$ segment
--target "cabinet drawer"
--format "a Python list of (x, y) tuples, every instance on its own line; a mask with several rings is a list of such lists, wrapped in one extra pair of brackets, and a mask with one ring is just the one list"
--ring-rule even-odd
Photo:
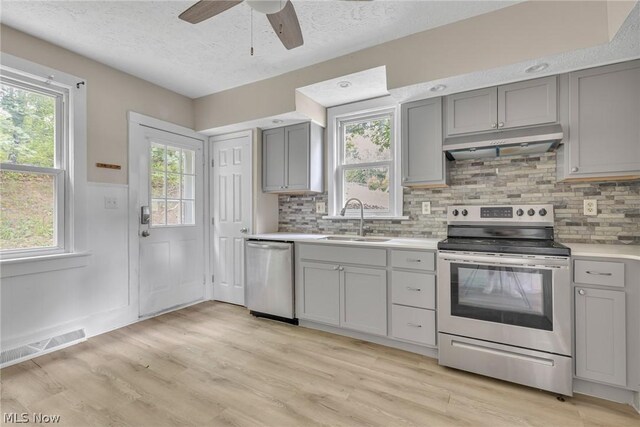
[(420, 308), (435, 309), (435, 276), (430, 274), (400, 271), (393, 271), (391, 276), (392, 278), (392, 302), (395, 304), (401, 304)]
[(397, 338), (424, 344), (429, 345), (436, 345), (436, 322), (435, 311), (417, 308), (408, 307), (397, 305), (392, 305), (392, 336)]
[(391, 267), (431, 271), (435, 271), (435, 254), (432, 252), (398, 250), (397, 250), (391, 250)]
[(334, 262), (340, 264), (354, 264), (376, 266), (385, 267), (387, 263), (386, 260), (386, 249), (375, 249), (360, 247), (347, 247), (335, 245), (321, 244), (299, 244), (296, 248), (301, 259), (317, 261)]
[(624, 287), (624, 263), (616, 262), (586, 261), (588, 260), (574, 260), (574, 283), (619, 287)]

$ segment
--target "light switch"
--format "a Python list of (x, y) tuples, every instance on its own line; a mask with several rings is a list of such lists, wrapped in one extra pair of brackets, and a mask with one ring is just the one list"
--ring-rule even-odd
[(431, 213), (431, 207), (430, 202), (422, 202), (422, 214), (425, 215), (430, 215)]
[(325, 202), (316, 202), (316, 213), (321, 214), (325, 214), (326, 212), (326, 206)]

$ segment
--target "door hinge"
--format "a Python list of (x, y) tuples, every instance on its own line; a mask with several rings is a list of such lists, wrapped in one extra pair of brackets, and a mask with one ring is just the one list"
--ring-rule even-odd
[(213, 168), (214, 167), (214, 163), (215, 163), (213, 158), (212, 160), (211, 158), (211, 167)]
[(211, 219), (211, 225), (215, 225), (215, 219), (213, 216)]
[(211, 278), (212, 283), (216, 282), (215, 281), (215, 277), (216, 276), (212, 275)]

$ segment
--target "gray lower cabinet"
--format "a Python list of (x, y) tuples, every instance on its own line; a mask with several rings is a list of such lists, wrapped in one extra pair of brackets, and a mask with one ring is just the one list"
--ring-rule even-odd
[(442, 98), (433, 98), (404, 104), (401, 108), (402, 152), (402, 186), (408, 186), (447, 185), (447, 162), (443, 150)]
[(341, 268), (341, 276), (340, 287), (341, 291), (340, 316), (340, 323), (342, 327), (378, 335), (387, 335), (387, 283), (386, 270), (345, 266)]
[(262, 135), (263, 175), (263, 191), (277, 193), (293, 193), (322, 192), (323, 180), (322, 170), (323, 164), (323, 129), (314, 123), (308, 122), (280, 128), (265, 130)]
[(576, 286), (575, 291), (575, 313), (576, 377), (621, 386), (627, 386), (626, 357), (626, 314), (625, 291), (607, 290)]
[(340, 326), (340, 272), (337, 265), (302, 261), (298, 266), (299, 270), (297, 276), (298, 284), (297, 289), (299, 293), (297, 300), (296, 311), (297, 317), (336, 326)]
[(546, 77), (450, 95), (446, 97), (446, 114), (447, 136), (546, 124), (558, 122), (558, 76)]
[(617, 64), (578, 71), (569, 74), (569, 137), (558, 160), (560, 178), (573, 179), (640, 176), (640, 60), (636, 60)]

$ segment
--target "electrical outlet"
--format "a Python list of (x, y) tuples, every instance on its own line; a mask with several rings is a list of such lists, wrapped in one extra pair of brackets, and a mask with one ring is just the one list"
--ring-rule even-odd
[(326, 212), (326, 206), (325, 202), (316, 202), (316, 213), (321, 214), (325, 214)]
[(592, 199), (586, 199), (582, 202), (584, 203), (584, 215), (595, 216), (598, 214), (597, 201), (598, 200)]
[(422, 214), (425, 215), (430, 215), (431, 213), (431, 206), (430, 202), (422, 202)]
[(105, 196), (104, 199), (104, 203), (105, 209), (118, 209), (118, 201), (116, 197), (111, 197)]

